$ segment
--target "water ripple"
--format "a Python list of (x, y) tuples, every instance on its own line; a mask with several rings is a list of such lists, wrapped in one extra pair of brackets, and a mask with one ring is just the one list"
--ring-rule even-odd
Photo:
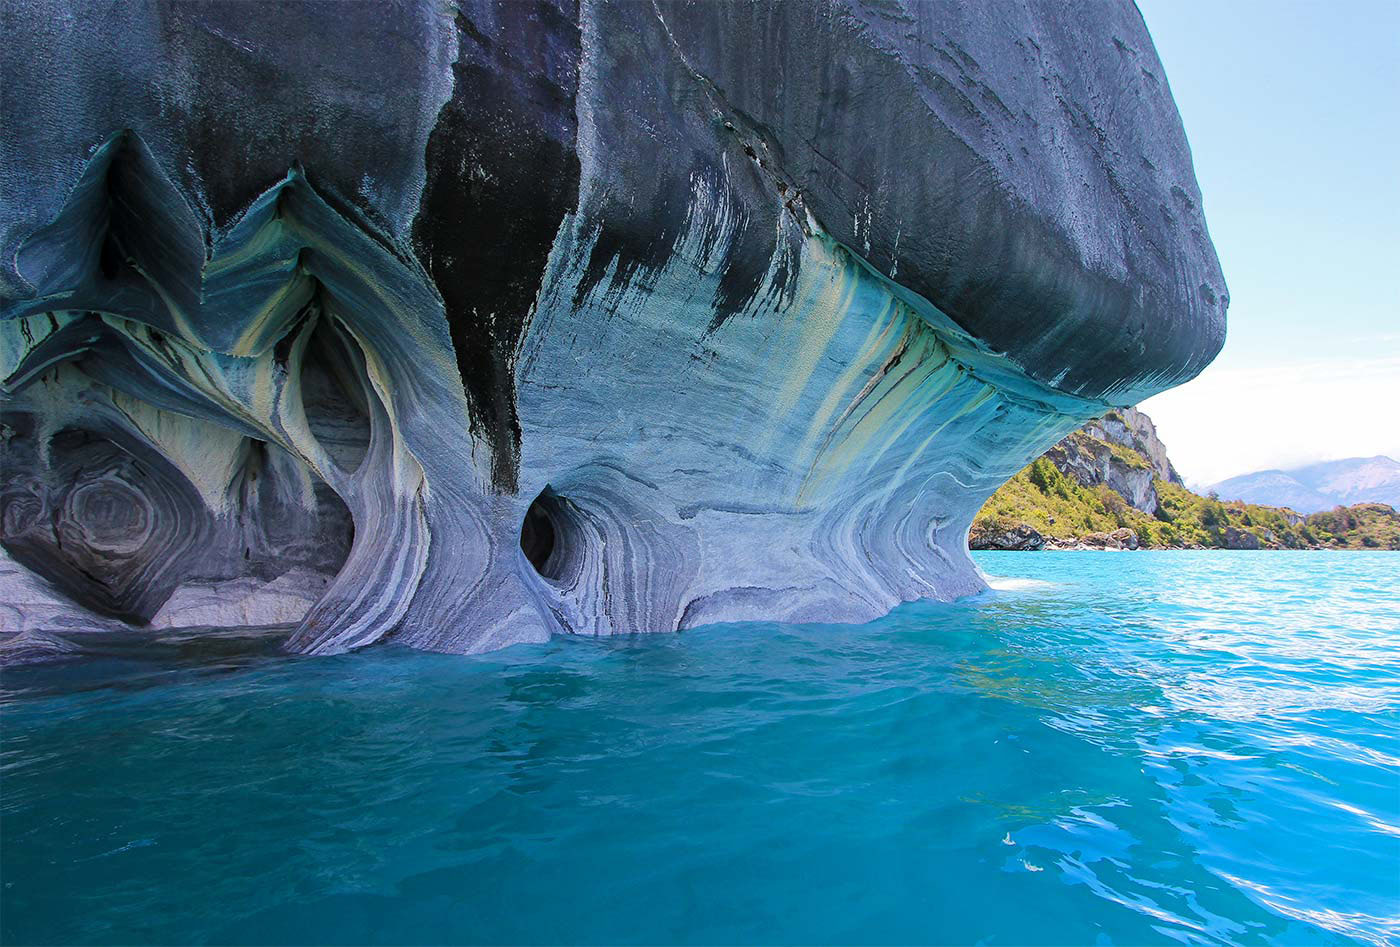
[(618, 640), (566, 639), (471, 659), (390, 649), (316, 660), (278, 656), (273, 637), (109, 641), (84, 662), (7, 670), (0, 682), (0, 941), (8, 943), (771, 943), (1400, 943), (1400, 608), (1393, 554), (1215, 553), (985, 554), (978, 562), (1004, 577), (979, 599), (948, 606), (916, 603), (863, 627), (740, 625)]

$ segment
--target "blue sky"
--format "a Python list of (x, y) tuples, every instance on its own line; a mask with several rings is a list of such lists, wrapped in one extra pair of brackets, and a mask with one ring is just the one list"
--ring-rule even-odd
[(1231, 294), (1227, 343), (1220, 357), (1195, 381), (1143, 403), (1186, 480), (1204, 484), (1250, 470), (1350, 456), (1387, 454), (1400, 460), (1400, 61), (1400, 0), (1321, 2), (1238, 0), (1138, 0), (1186, 127), (1209, 226)]

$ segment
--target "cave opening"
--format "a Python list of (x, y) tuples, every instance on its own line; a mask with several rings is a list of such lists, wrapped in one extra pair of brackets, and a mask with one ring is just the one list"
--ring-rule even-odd
[(558, 545), (558, 532), (552, 512), (561, 500), (547, 488), (530, 505), (523, 520), (520, 536), (520, 546), (526, 557), (537, 573), (546, 578), (558, 578), (557, 571), (552, 565)]
[(344, 471), (353, 472), (359, 469), (365, 458), (371, 438), (370, 411), (364, 387), (363, 355), (344, 332), (333, 328), (326, 319), (315, 326), (302, 360), (300, 380), (302, 403), (310, 430), (317, 441)]
[[(204, 418), (171, 412), (101, 383), (67, 362), (38, 375), (45, 398), (31, 402), (26, 388), (0, 410), (6, 436), (0, 479), (0, 555), (42, 579), (48, 591), (92, 613), (141, 627), (159, 621), (174, 627), (205, 624), (282, 623), (298, 620), (297, 603), (310, 607), (345, 565), (354, 537), (354, 519), (344, 499), (310, 465), (283, 448)], [(66, 424), (50, 434), (43, 413), (64, 417)], [(349, 424), (341, 424), (347, 444), (364, 439)], [(212, 606), (226, 604), (217, 621), (209, 621)], [(205, 474), (203, 491), (191, 474)], [(164, 432), (164, 440), (150, 438), (148, 431)]]

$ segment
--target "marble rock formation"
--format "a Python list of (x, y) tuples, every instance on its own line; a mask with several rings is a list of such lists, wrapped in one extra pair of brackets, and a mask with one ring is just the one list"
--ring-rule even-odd
[(90, 627), (296, 622), (289, 648), (327, 654), (390, 639), (420, 648), (471, 653), (560, 633), (656, 632), (733, 619), (867, 621), (906, 599), (959, 597), (985, 587), (964, 549), (971, 516), (1003, 480), (1084, 420), (1193, 377), (1221, 347), (1227, 299), (1179, 119), (1141, 16), (1127, 0), (836, 0), (774, 3), (565, 0), (280, 4), (221, 0), (104, 5), (68, 0), (10, 0), (3, 12), (4, 135), (0, 143), (0, 380), (3, 384), (3, 630), (33, 635)]

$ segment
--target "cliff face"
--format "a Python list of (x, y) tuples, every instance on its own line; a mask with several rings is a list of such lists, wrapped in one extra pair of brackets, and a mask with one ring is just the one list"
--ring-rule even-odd
[(1071, 476), (1084, 487), (1092, 487), (1103, 484), (1122, 497), (1134, 508), (1147, 513), (1155, 512), (1159, 499), (1154, 486), (1154, 471), (1140, 455), (1094, 436), (1088, 426), (1063, 438), (1044, 455), (1063, 473)]
[(1121, 496), (1135, 509), (1150, 514), (1158, 509), (1158, 494), (1154, 484), (1158, 479), (1180, 486), (1185, 485), (1171, 463), (1150, 418), (1134, 407), (1112, 411), (1088, 422), (1079, 430), (1068, 435), (1044, 455), (1062, 472), (1071, 476), (1083, 486), (1091, 488), (1102, 484)]
[(1148, 462), (1155, 477), (1177, 485), (1184, 486), (1184, 482), (1168, 458), (1166, 448), (1157, 435), (1155, 426), (1150, 418), (1134, 406), (1111, 412), (1086, 424), (1083, 431), (1091, 437), (1121, 446), (1139, 455)]
[(325, 654), (392, 638), (417, 647), (473, 652), (562, 632), (609, 634), (746, 618), (864, 620), (914, 597), (951, 598), (983, 587), (963, 544), (974, 511), (999, 483), (1080, 422), (1194, 376), (1221, 346), (1227, 301), (1179, 121), (1141, 18), (1131, 3), (974, 3), (628, 4), (470, 0), (446, 18), (439, 5), (168, 3), (116, 7), (99, 20), (56, 0), (20, 0), (7, 6), (3, 65), (9, 126), (0, 144), (0, 375), (4, 380), (3, 536), (8, 630), (109, 622), (162, 625), (296, 619), (293, 649)]

